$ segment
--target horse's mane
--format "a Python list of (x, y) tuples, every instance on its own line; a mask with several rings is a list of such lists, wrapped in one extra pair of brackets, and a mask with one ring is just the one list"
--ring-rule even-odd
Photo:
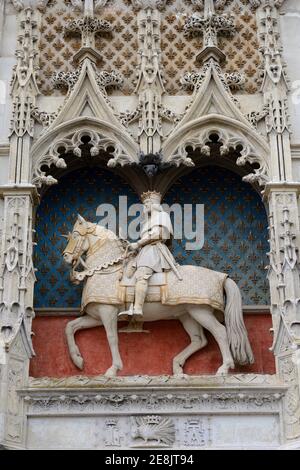
[(100, 225), (95, 223), (92, 223), (90, 224), (96, 227), (95, 231), (95, 235), (99, 236), (100, 237), (105, 237), (111, 240), (118, 240), (118, 238), (114, 232)]

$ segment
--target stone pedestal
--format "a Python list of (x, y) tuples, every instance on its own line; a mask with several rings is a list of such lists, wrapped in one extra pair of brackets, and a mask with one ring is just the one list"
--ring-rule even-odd
[(27, 424), (27, 448), (32, 449), (195, 449), (274, 449), (279, 447), (282, 441), (280, 426), (281, 405), (287, 388), (275, 376), (247, 374), (224, 377), (207, 376), (197, 377), (150, 377), (146, 376), (108, 379), (102, 376), (91, 378), (81, 376), (64, 379), (31, 379), (29, 387), (18, 392), (26, 404)]

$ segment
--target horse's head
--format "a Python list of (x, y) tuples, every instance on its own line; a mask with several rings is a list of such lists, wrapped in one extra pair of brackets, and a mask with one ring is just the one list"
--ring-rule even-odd
[(73, 228), (72, 232), (67, 235), (68, 242), (63, 254), (64, 261), (74, 266), (78, 261), (81, 256), (89, 249), (89, 245), (88, 234), (94, 233), (96, 229), (96, 225), (87, 221), (81, 216), (79, 214), (77, 220)]

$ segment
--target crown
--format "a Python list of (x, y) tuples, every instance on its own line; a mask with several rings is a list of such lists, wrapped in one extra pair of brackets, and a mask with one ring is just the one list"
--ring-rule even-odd
[(141, 195), (141, 199), (143, 203), (144, 203), (149, 200), (156, 203), (160, 204), (161, 203), (161, 199), (162, 197), (160, 193), (155, 191), (147, 191), (149, 192), (145, 192)]
[(116, 426), (117, 424), (117, 420), (113, 418), (110, 418), (106, 420), (105, 423), (107, 427), (112, 426)]
[(147, 423), (148, 424), (152, 425), (156, 425), (160, 423), (161, 419), (161, 417), (159, 416), (153, 415), (149, 415), (151, 416), (147, 416), (146, 415), (145, 420)]

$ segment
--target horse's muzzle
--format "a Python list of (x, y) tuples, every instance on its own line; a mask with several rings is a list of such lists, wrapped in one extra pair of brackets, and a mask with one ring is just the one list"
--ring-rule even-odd
[(63, 256), (64, 261), (68, 264), (72, 264), (76, 261), (72, 258), (74, 257), (69, 253), (64, 253)]

